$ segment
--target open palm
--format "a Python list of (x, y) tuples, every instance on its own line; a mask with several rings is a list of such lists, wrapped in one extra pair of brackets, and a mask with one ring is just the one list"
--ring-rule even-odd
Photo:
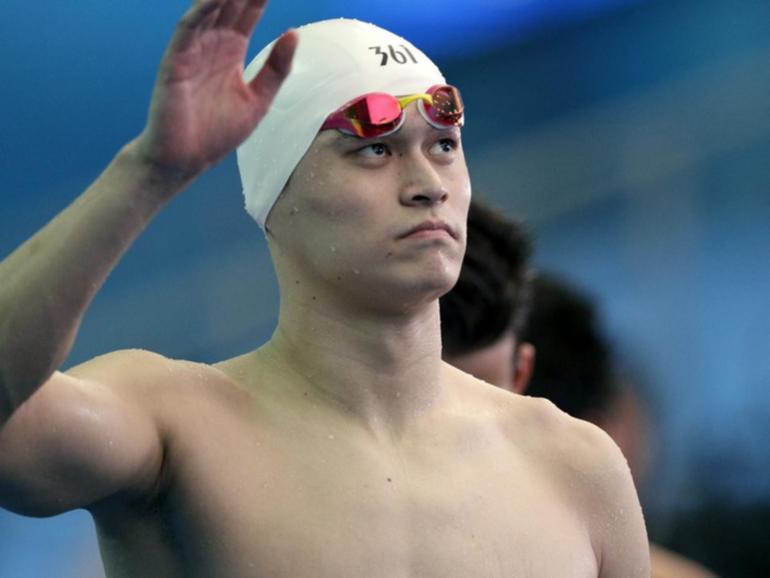
[(199, 173), (218, 161), (240, 144), (253, 130), (267, 111), (282, 82), (288, 74), (297, 40), (296, 35), (290, 32), (280, 38), (263, 68), (250, 83), (243, 80), (243, 66), (249, 39), (263, 12), (266, 0), (199, 0), (180, 21), (163, 58), (154, 90), (147, 125), (139, 139), (141, 150), (147, 160), (161, 168), (192, 176)]

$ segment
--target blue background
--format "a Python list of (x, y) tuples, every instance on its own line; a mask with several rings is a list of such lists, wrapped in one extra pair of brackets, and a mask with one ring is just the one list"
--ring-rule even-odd
[[(469, 110), (464, 140), (475, 189), (508, 213), (530, 221), (538, 234), (537, 265), (566, 273), (601, 300), (605, 326), (615, 342), (620, 360), (635, 371), (655, 409), (656, 463), (643, 495), (651, 531), (662, 536), (677, 513), (712, 499), (734, 504), (770, 501), (770, 266), (770, 3), (763, 0), (732, 2), (705, 0), (571, 2), (480, 0), (476, 2), (274, 2), (255, 38), (252, 52), (288, 27), (321, 18), (347, 16), (373, 21), (404, 35), (436, 59), (449, 79), (462, 88)], [(0, 255), (6, 255), (82, 191), (122, 145), (142, 129), (157, 63), (185, 2), (26, 2), (5, 0), (0, 25), (0, 47), (3, 55), (0, 109)], [(228, 158), (172, 203), (154, 222), (121, 263), (91, 307), (67, 366), (115, 348), (142, 347), (175, 357), (212, 361), (255, 347), (270, 335), (277, 310), (277, 291), (261, 233), (243, 211), (235, 160)], [(93, 530), (85, 513), (75, 513), (48, 520), (29, 520), (0, 511), (0, 577), (96, 577)]]

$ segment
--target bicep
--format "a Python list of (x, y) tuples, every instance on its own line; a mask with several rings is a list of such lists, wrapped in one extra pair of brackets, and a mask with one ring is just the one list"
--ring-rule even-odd
[(152, 488), (159, 475), (163, 452), (158, 429), (150, 415), (141, 406), (90, 375), (86, 365), (71, 375), (57, 372), (0, 427), (0, 506), (24, 515), (47, 516), (90, 505), (121, 492), (146, 492)]

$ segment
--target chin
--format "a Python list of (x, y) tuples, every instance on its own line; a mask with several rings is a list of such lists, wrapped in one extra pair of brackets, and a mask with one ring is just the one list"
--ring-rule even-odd
[(404, 289), (416, 295), (422, 295), (427, 300), (437, 299), (450, 291), (456, 283), (459, 277), (459, 266), (448, 266), (445, 262), (444, 265), (436, 268), (428, 267), (416, 272), (414, 276), (403, 279)]
[(436, 252), (431, 258), (398, 260), (364, 264), (362, 260), (356, 260), (358, 264), (354, 270), (360, 271), (360, 275), (351, 277), (348, 272), (352, 267), (345, 268), (340, 274), (345, 280), (344, 293), (355, 299), (364, 298), (375, 307), (397, 303), (399, 310), (403, 310), (404, 306), (410, 307), (432, 302), (451, 290), (459, 277), (461, 260), (453, 254), (449, 255)]

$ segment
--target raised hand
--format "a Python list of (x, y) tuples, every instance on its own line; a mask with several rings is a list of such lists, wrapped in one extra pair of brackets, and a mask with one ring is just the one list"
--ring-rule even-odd
[(264, 67), (250, 83), (243, 80), (243, 67), (249, 39), (265, 8), (266, 0), (198, 0), (179, 22), (161, 63), (151, 103), (147, 126), (136, 142), (142, 159), (159, 169), (188, 178), (195, 176), (227, 155), (251, 133), (265, 114), (289, 71), (297, 40), (296, 34), (290, 31), (283, 35), (275, 45)]

